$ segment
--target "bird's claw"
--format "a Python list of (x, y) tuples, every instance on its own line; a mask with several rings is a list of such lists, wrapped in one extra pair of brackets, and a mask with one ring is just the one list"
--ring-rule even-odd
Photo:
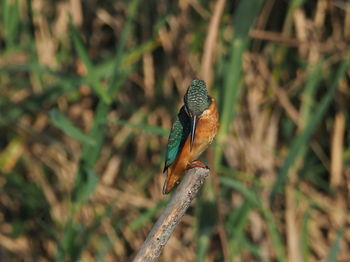
[(209, 167), (199, 160), (195, 160), (193, 161), (187, 165), (186, 169), (188, 170), (194, 168), (198, 167), (200, 168), (209, 169)]

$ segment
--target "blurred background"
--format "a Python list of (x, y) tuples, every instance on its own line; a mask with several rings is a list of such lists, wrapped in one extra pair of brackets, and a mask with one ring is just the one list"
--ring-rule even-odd
[(162, 172), (167, 141), (172, 122), (183, 102), (183, 95), (193, 78), (205, 79), (211, 95), (217, 99), (220, 112), (220, 129), (215, 141), (202, 158), (211, 168), (211, 175), (165, 247), (160, 261), (350, 261), (350, 136), (349, 132), (350, 72), (350, 2), (339, 0), (289, 0), (211, 1), (200, 0), (160, 1), (1, 0), (0, 27), (0, 261), (129, 261), (141, 245), (169, 198), (160, 193), (166, 176)]

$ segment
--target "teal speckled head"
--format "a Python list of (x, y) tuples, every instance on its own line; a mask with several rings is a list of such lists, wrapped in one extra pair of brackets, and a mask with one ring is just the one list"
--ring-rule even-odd
[(208, 94), (205, 82), (203, 80), (199, 80), (195, 79), (188, 88), (186, 93), (184, 97), (184, 101), (187, 112), (190, 116), (193, 115), (198, 117), (199, 116), (209, 107), (210, 103), (210, 99), (208, 96)]
[(211, 100), (208, 94), (205, 82), (203, 80), (199, 80), (195, 79), (188, 88), (186, 93), (184, 97), (185, 109), (187, 113), (191, 119), (190, 144), (190, 151), (192, 148), (195, 136), (197, 122), (200, 117), (205, 110), (208, 109)]

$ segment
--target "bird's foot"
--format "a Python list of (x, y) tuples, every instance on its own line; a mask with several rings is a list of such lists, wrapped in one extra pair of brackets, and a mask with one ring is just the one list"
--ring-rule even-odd
[(186, 170), (187, 170), (198, 167), (200, 168), (209, 169), (209, 167), (199, 160), (195, 160), (193, 161), (187, 165)]

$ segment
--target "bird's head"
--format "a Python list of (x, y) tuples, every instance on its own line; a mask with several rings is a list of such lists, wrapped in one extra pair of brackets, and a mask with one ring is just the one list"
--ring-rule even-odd
[(208, 109), (211, 100), (208, 94), (205, 82), (203, 80), (199, 80), (195, 79), (188, 88), (184, 98), (185, 109), (187, 113), (191, 119), (191, 132), (190, 149), (191, 151), (195, 135), (196, 127), (198, 120), (206, 109)]

